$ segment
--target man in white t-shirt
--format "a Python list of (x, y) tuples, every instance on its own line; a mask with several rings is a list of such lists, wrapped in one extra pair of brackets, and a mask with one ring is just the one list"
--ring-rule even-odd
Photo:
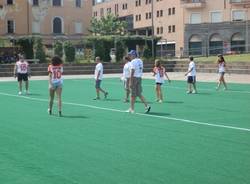
[(189, 65), (188, 70), (185, 74), (186, 77), (187, 75), (187, 85), (188, 83), (187, 88), (188, 88), (187, 91), (188, 94), (192, 93), (196, 94), (194, 93), (197, 93), (196, 84), (196, 69), (194, 61), (194, 59), (191, 55), (189, 58), (190, 63), (189, 61)]
[(96, 98), (93, 99), (95, 100), (99, 100), (100, 98), (100, 90), (103, 93), (105, 98), (107, 98), (108, 92), (104, 91), (101, 87), (101, 83), (103, 78), (103, 65), (101, 61), (100, 57), (96, 57), (95, 61), (96, 61), (97, 64), (95, 68), (95, 82), (96, 94)]
[(28, 62), (24, 59), (24, 55), (20, 54), (18, 56), (19, 59), (16, 63), (14, 69), (14, 77), (17, 77), (19, 87), (19, 91), (18, 94), (21, 95), (22, 93), (22, 81), (26, 82), (25, 83), (26, 94), (29, 94), (29, 82), (28, 77), (30, 77), (30, 70)]
[(129, 55), (131, 61), (130, 64), (131, 69), (130, 78), (131, 97), (131, 101), (130, 108), (128, 111), (129, 112), (134, 113), (134, 106), (136, 98), (137, 97), (139, 97), (142, 103), (144, 104), (145, 108), (145, 113), (149, 113), (151, 108), (147, 103), (143, 95), (142, 94), (142, 88), (141, 83), (143, 72), (143, 62), (142, 60), (138, 58), (137, 52), (135, 50), (131, 50), (128, 54), (128, 57)]

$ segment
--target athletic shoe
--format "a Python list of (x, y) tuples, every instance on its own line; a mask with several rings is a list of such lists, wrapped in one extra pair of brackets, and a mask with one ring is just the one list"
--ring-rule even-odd
[(128, 99), (124, 99), (124, 103), (128, 103), (130, 101)]
[(130, 107), (126, 112), (134, 114), (132, 113), (135, 113), (134, 110), (133, 111)]
[(30, 94), (29, 91), (25, 91), (27, 92), (24, 94), (29, 95)]
[(155, 102), (159, 102), (159, 99), (156, 99)]
[(190, 91), (185, 92), (188, 94), (189, 94), (192, 92)]
[(22, 92), (20, 91), (19, 90), (18, 95), (22, 95)]
[(160, 100), (157, 102), (161, 103), (164, 101)]
[(108, 95), (108, 92), (105, 92), (104, 95), (105, 100), (106, 99)]
[(192, 91), (193, 94), (197, 94), (197, 91), (195, 90)]
[(50, 109), (48, 109), (48, 114), (51, 115), (52, 114), (52, 110)]
[(100, 100), (100, 97), (97, 97), (92, 100)]
[(145, 113), (149, 113), (151, 109), (151, 106), (148, 105), (145, 109)]
[(226, 88), (224, 88), (224, 91), (229, 90)]

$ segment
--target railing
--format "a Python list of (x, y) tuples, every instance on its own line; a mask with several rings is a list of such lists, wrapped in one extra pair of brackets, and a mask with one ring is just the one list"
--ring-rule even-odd
[(230, 3), (235, 4), (250, 4), (250, 0), (230, 0)]

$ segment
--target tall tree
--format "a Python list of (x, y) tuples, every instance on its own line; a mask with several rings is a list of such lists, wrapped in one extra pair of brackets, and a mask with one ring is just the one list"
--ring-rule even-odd
[(95, 17), (92, 18), (91, 23), (91, 27), (89, 31), (96, 35), (123, 35), (125, 32), (127, 26), (127, 22), (123, 21), (120, 21), (117, 16), (114, 15), (110, 13), (106, 15), (108, 16), (104, 16), (99, 19), (98, 19)]

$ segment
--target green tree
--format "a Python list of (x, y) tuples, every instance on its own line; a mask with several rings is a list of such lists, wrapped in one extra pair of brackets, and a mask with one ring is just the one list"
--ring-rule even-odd
[(63, 56), (63, 45), (61, 41), (56, 41), (54, 45), (54, 54), (62, 58)]
[(123, 21), (120, 21), (117, 16), (114, 15), (110, 13), (106, 15), (108, 16), (104, 16), (99, 19), (93, 17), (91, 21), (91, 27), (89, 31), (95, 34), (96, 35), (123, 35), (127, 26), (127, 22)]
[(15, 43), (15, 44), (20, 46), (22, 51), (23, 52), (24, 52), (26, 58), (28, 59), (32, 59), (34, 58), (34, 54), (33, 49), (34, 39), (31, 37), (25, 37), (18, 39)]
[(64, 43), (64, 47), (65, 57), (66, 62), (74, 62), (75, 60), (75, 56), (76, 52), (75, 54), (75, 49), (73, 45), (70, 41), (68, 41)]
[(46, 57), (43, 44), (42, 41), (42, 39), (40, 38), (36, 38), (35, 40), (35, 44), (34, 48), (35, 52), (35, 57), (37, 60), (38, 58), (40, 62), (44, 62), (46, 61)]

